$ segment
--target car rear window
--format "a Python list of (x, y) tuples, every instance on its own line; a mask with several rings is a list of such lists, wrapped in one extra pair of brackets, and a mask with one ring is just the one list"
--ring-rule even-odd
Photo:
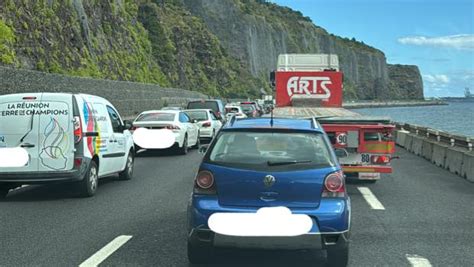
[(298, 169), (321, 168), (332, 167), (336, 165), (330, 152), (330, 147), (323, 134), (306, 132), (260, 132), (225, 131), (220, 134), (209, 155), (208, 162), (232, 167), (237, 167), (262, 170), (289, 169)]
[(252, 111), (256, 109), (255, 108), (253, 105), (242, 105), (241, 107), (244, 112)]
[(238, 113), (239, 111), (240, 110), (236, 107), (227, 107), (226, 110), (227, 113)]
[(186, 111), (186, 114), (192, 119), (196, 119), (198, 121), (203, 121), (208, 120), (208, 115), (207, 111)]
[(187, 108), (188, 109), (210, 109), (216, 112), (220, 111), (219, 110), (218, 105), (216, 101), (200, 101), (196, 102), (189, 102)]
[(137, 122), (156, 121), (174, 121), (175, 119), (176, 114), (172, 113), (145, 113), (145, 114), (138, 115), (140, 116), (136, 119)]

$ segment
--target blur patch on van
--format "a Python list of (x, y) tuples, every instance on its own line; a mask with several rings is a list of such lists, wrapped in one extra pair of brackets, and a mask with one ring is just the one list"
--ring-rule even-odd
[(19, 147), (16, 147), (12, 148), (0, 148), (0, 167), (21, 167), (26, 166), (29, 160), (29, 156), (27, 151), (23, 148)]
[(143, 148), (148, 149), (162, 149), (169, 148), (175, 144), (176, 140), (174, 133), (170, 130), (166, 129), (152, 130), (144, 128), (139, 128), (134, 131), (133, 136), (134, 143)]

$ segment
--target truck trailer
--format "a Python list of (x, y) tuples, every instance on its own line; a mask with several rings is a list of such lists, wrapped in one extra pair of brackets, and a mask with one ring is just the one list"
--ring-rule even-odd
[(392, 173), (392, 168), (390, 162), (395, 151), (395, 144), (392, 137), (392, 133), (395, 128), (390, 119), (386, 117), (364, 116), (342, 107), (343, 95), (343, 74), (340, 70), (337, 54), (283, 54), (278, 57), (278, 67), (271, 75), (271, 82), (275, 89), (276, 97), (276, 106), (273, 111), (273, 116), (278, 117), (316, 118), (327, 134), (334, 148), (343, 153), (337, 153), (339, 160), (344, 172), (348, 178), (363, 180), (374, 182), (380, 179), (382, 173)]

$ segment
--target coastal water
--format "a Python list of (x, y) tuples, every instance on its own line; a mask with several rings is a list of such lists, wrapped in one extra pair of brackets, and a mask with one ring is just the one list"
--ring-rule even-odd
[(474, 137), (474, 102), (449, 102), (449, 105), (431, 106), (405, 107), (370, 108), (364, 109), (354, 109), (353, 111), (366, 115), (381, 116), (389, 116), (394, 121), (399, 122), (403, 122), (425, 126), (435, 129), (457, 134), (470, 136)]

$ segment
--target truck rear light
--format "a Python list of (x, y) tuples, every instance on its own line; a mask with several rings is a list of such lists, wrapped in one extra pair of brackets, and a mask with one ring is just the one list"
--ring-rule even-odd
[(325, 179), (324, 184), (323, 194), (322, 192), (322, 197), (345, 197), (346, 195), (345, 185), (344, 180), (344, 175), (341, 170), (340, 171), (329, 174)]
[(82, 139), (83, 132), (82, 131), (82, 123), (80, 117), (81, 116), (74, 116), (73, 120), (74, 128), (74, 140), (75, 144), (79, 143)]
[(199, 172), (195, 178), (195, 182), (194, 193), (203, 194), (216, 194), (216, 192), (214, 184), (214, 178), (213, 174), (209, 171), (204, 170)]
[(201, 125), (204, 127), (211, 127), (211, 122), (205, 122)]
[(372, 163), (377, 164), (386, 164), (390, 162), (390, 157), (388, 156), (383, 156), (385, 155), (380, 156), (376, 155), (372, 155), (374, 156), (371, 156), (371, 159)]

